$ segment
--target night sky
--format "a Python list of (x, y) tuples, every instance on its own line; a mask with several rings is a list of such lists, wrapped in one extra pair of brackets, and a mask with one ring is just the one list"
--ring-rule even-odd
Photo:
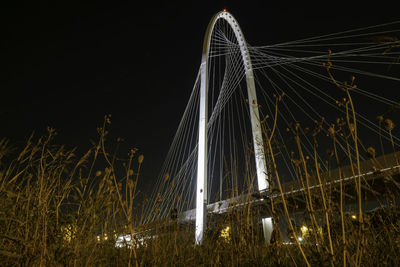
[(201, 52), (204, 32), (212, 15), (225, 7), (234, 15), (240, 24), (247, 40), (252, 45), (266, 45), (399, 20), (398, 8), (391, 6), (360, 7), (354, 6), (333, 6), (333, 2), (325, 2), (318, 6), (291, 6), (286, 3), (274, 7), (270, 1), (238, 1), (234, 3), (227, 1), (208, 3), (204, 1), (185, 1), (183, 5), (172, 1), (166, 1), (160, 4), (155, 1), (133, 1), (129, 4), (110, 0), (108, 4), (74, 4), (70, 1), (54, 1), (58, 4), (46, 4), (34, 1), (28, 6), (2, 8), (2, 37), (1, 61), (4, 69), (1, 81), (0, 136), (10, 139), (13, 144), (21, 146), (34, 130), (38, 136), (44, 133), (47, 126), (53, 126), (58, 132), (56, 142), (72, 148), (77, 146), (82, 153), (90, 148), (90, 141), (96, 138), (96, 127), (101, 126), (104, 114), (112, 114), (112, 120), (110, 142), (120, 137), (125, 139), (122, 152), (136, 146), (145, 157), (142, 179), (147, 188), (158, 172), (179, 122), (194, 83), (201, 58)]

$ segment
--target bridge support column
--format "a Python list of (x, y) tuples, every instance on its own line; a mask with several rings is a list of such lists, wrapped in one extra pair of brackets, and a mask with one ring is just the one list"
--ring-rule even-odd
[(263, 218), (262, 220), (263, 232), (265, 241), (269, 244), (271, 240), (273, 229), (273, 225), (272, 218), (270, 217), (266, 218)]
[[(254, 154), (256, 166), (258, 189), (260, 191), (268, 191), (269, 187), (266, 164), (265, 153), (260, 120), (254, 79), (252, 65), (249, 56), (243, 58), (245, 65), (245, 69), (247, 86), (249, 106), (253, 140)], [(273, 227), (272, 218), (263, 218), (262, 223), (264, 236), (266, 243), (270, 243)], [(239, 45), (244, 46), (242, 54), (248, 55), (247, 46), (239, 41)]]
[(197, 178), (196, 195), (196, 217), (195, 240), (196, 244), (201, 244), (203, 239), (203, 235), (206, 228), (207, 204), (207, 137), (208, 107), (207, 103), (208, 83), (206, 60), (205, 56), (203, 56), (200, 73), (201, 74), (200, 97), (199, 126), (198, 160)]

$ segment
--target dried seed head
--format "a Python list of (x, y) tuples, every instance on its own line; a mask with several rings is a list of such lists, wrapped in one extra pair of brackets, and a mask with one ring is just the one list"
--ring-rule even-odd
[(129, 188), (133, 188), (134, 184), (134, 181), (129, 179), (128, 181), (127, 179), (128, 186)]
[(142, 164), (142, 163), (144, 159), (144, 155), (140, 155), (138, 158), (138, 163), (141, 164)]
[(137, 151), (138, 149), (137, 148), (133, 148), (132, 150), (131, 148), (128, 154), (129, 157), (133, 157)]
[(162, 198), (160, 194), (161, 193), (158, 193), (156, 199), (156, 203), (161, 203), (162, 202)]
[(366, 151), (366, 154), (368, 158), (375, 158), (376, 151), (375, 150), (373, 147), (368, 147)]
[(55, 133), (55, 129), (49, 126), (47, 126), (47, 130), (50, 136), (51, 135)]
[(167, 181), (169, 178), (169, 173), (166, 173), (164, 176), (164, 181)]
[(334, 126), (333, 124), (328, 130), (328, 135), (333, 137), (335, 135), (335, 131)]
[(301, 161), (297, 159), (293, 159), (291, 160), (296, 167), (300, 166), (301, 162)]
[(388, 119), (387, 118), (384, 122), (384, 126), (387, 131), (391, 131), (393, 130), (395, 125), (392, 120)]
[(355, 128), (355, 126), (352, 122), (351, 124), (350, 122), (349, 127), (350, 132), (354, 132)]
[(100, 170), (98, 170), (95, 175), (96, 175), (96, 177), (100, 176), (102, 173)]

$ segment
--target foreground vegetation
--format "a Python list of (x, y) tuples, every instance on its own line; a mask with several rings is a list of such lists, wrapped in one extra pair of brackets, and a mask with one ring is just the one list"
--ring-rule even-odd
[[(99, 129), (99, 142), (82, 157), (77, 157), (73, 151), (54, 144), (54, 131), (50, 128), (48, 135), (37, 140), (32, 136), (24, 148), (15, 148), (3, 139), (0, 143), (0, 261), (2, 266), (200, 266), (272, 266), (339, 265), (348, 266), (397, 265), (400, 260), (400, 220), (395, 191), (387, 191), (385, 208), (374, 214), (357, 213), (357, 219), (345, 215), (340, 201), (333, 203), (333, 197), (324, 186), (321, 190), (304, 196), (307, 201), (305, 214), (309, 221), (307, 234), (292, 222), (288, 225), (288, 236), (292, 238), (291, 242), (284, 242), (280, 230), (274, 232), (273, 243), (268, 246), (262, 239), (262, 233), (253, 209), (244, 209), (232, 212), (214, 222), (202, 246), (194, 246), (193, 225), (179, 225), (176, 220), (168, 219), (152, 226), (151, 239), (138, 235), (139, 229), (133, 219), (139, 206), (136, 202), (136, 187), (143, 158), (136, 150), (131, 150), (127, 159), (122, 161), (106, 151), (105, 139), (107, 134), (106, 127), (109, 121), (107, 116), (103, 127)], [(274, 200), (268, 208), (273, 215), (275, 223), (288, 217), (287, 199)], [(300, 158), (298, 163), (300, 169), (303, 162), (306, 169), (299, 171), (305, 182), (309, 179), (308, 173), (316, 173), (317, 167)], [(133, 234), (136, 246), (129, 246), (129, 242), (116, 244), (118, 236)], [(398, 170), (389, 174), (386, 179), (396, 185), (394, 178), (398, 174)], [(278, 182), (274, 189), (278, 194), (281, 189)], [(273, 178), (280, 180), (277, 172)], [(122, 165), (117, 170), (116, 164)]]
[[(38, 139), (32, 136), (23, 148), (16, 148), (3, 139), (0, 143), (0, 262), (2, 266), (234, 266), (366, 266), (383, 265), (396, 266), (400, 261), (400, 211), (398, 206), (400, 185), (398, 154), (393, 154), (396, 167), (382, 174), (383, 185), (378, 192), (361, 173), (361, 154), (367, 154), (371, 163), (371, 171), (379, 175), (380, 163), (376, 158), (376, 150), (372, 147), (364, 147), (358, 137), (356, 116), (350, 92), (353, 85), (354, 79), (349, 83), (339, 83), (330, 75), (333, 82), (347, 95), (339, 104), (345, 107), (347, 116), (338, 119), (326, 129), (323, 122), (316, 122), (314, 130), (308, 132), (314, 141), (314, 155), (304, 155), (299, 124), (294, 124), (290, 130), (298, 150), (292, 153), (292, 160), (296, 167), (298, 182), (308, 188), (313, 181), (320, 185), (317, 190), (303, 190), (302, 201), (304, 205), (302, 218), (306, 218), (302, 225), (291, 218), (297, 206), (286, 197), (277, 167), (273, 147), (273, 137), (276, 125), (276, 112), (272, 129), (264, 128), (266, 153), (269, 164), (270, 190), (276, 197), (260, 209), (251, 206), (228, 213), (222, 217), (209, 219), (210, 225), (203, 245), (194, 246), (193, 224), (181, 225), (173, 217), (157, 222), (145, 228), (139, 225), (141, 204), (137, 200), (137, 185), (144, 156), (131, 149), (127, 159), (120, 159), (116, 153), (109, 153), (106, 145), (107, 129), (111, 117), (106, 116), (102, 127), (98, 128), (99, 140), (90, 150), (81, 157), (54, 142), (55, 130), (48, 128), (48, 135)], [(353, 177), (349, 182), (333, 185), (328, 183), (317, 160), (318, 138), (328, 138), (329, 149), (327, 162), (337, 170), (335, 179), (344, 178), (344, 166), (348, 165)], [(261, 215), (266, 213), (273, 217), (274, 229), (271, 245), (263, 241), (259, 220)], [(362, 206), (366, 200), (366, 192), (378, 197), (381, 204), (378, 212), (366, 213)], [(397, 151), (391, 135), (395, 124), (389, 119), (378, 116), (378, 124), (390, 134), (389, 152)], [(347, 197), (353, 200), (357, 212), (348, 215), (345, 207)], [(120, 236), (127, 236), (135, 242), (121, 241)], [(285, 222), (288, 227), (283, 230), (278, 227), (279, 222)], [(277, 96), (276, 101), (276, 110), (283, 96)], [(381, 153), (385, 153), (384, 146), (381, 138)], [(339, 137), (346, 141), (340, 144)]]

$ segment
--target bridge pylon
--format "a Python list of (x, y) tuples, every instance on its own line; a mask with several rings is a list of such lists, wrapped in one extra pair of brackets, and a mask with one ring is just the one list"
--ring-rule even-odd
[[(195, 236), (196, 244), (201, 244), (206, 227), (207, 215), (207, 145), (208, 101), (208, 69), (210, 46), (212, 36), (215, 24), (220, 19), (225, 20), (230, 26), (234, 33), (239, 46), (243, 62), (246, 79), (253, 142), (257, 176), (258, 188), (259, 191), (268, 191), (269, 187), (268, 180), (265, 156), (259, 112), (252, 64), (246, 41), (239, 25), (234, 17), (228, 11), (224, 10), (214, 15), (207, 28), (203, 44), (202, 59), (200, 72), (201, 76), (200, 93), (199, 130), (198, 157), (197, 182), (196, 195), (196, 225)], [(264, 235), (266, 242), (270, 242), (273, 227), (271, 218), (263, 218), (262, 220)]]

